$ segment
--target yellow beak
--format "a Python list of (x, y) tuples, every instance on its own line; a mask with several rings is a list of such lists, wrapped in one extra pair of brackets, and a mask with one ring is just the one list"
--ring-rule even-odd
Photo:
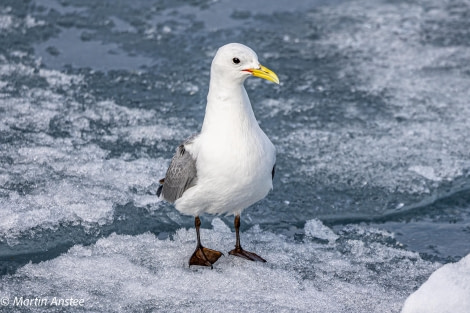
[(279, 84), (279, 79), (277, 75), (271, 70), (263, 66), (261, 64), (259, 69), (255, 69), (255, 68), (244, 70), (250, 72), (254, 76), (262, 78), (273, 82), (277, 84)]

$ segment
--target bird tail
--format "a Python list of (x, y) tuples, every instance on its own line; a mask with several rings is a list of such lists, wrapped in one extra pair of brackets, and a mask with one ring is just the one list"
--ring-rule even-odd
[(160, 185), (157, 190), (157, 196), (160, 197), (162, 192), (164, 181), (164, 177), (162, 180), (161, 178), (159, 182), (160, 184)]

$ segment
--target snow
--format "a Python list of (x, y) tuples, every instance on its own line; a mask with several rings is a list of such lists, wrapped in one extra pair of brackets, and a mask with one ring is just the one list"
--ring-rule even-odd
[(425, 283), (415, 292), (408, 297), (401, 312), (404, 313), (466, 313), (470, 312), (470, 254), (458, 262), (446, 264), (433, 273)]
[[(212, 221), (213, 229), (201, 229), (202, 242), (205, 246), (225, 252), (224, 256), (215, 264), (213, 269), (194, 266), (188, 268), (188, 259), (195, 247), (195, 229), (179, 229), (172, 239), (161, 240), (149, 233), (133, 236), (113, 234), (89, 246), (76, 245), (66, 253), (54, 259), (36, 264), (28, 264), (18, 270), (15, 274), (4, 276), (0, 282), (2, 296), (12, 299), (20, 295), (26, 298), (65, 298), (84, 299), (84, 307), (69, 308), (68, 312), (141, 312), (150, 310), (156, 312), (398, 312), (407, 294), (412, 291), (413, 281), (420, 280), (435, 266), (421, 259), (418, 254), (382, 242), (379, 238), (391, 238), (389, 234), (367, 230), (358, 226), (347, 227), (341, 230), (336, 241), (327, 243), (312, 241), (310, 237), (300, 242), (295, 242), (255, 227), (241, 234), (244, 248), (258, 253), (267, 259), (268, 263), (258, 263), (231, 256), (226, 253), (234, 244), (235, 236), (220, 218)], [(314, 227), (316, 236), (322, 238), (331, 238), (333, 231), (316, 220), (307, 222), (304, 232), (312, 234)], [(346, 239), (358, 233), (366, 240)], [(31, 307), (28, 312), (40, 312), (42, 308)]]

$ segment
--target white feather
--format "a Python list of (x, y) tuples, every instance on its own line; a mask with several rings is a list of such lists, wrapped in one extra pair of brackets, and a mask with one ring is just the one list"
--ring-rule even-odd
[(258, 67), (259, 63), (256, 54), (248, 47), (238, 44), (230, 44), (219, 49), (212, 64), (211, 71), (211, 78), (204, 121), (200, 135), (189, 145), (185, 148), (195, 158), (198, 178), (196, 186), (189, 189), (175, 202), (176, 209), (183, 213), (194, 215), (198, 215), (204, 212), (214, 214), (238, 214), (247, 207), (264, 198), (272, 188), (272, 170), (275, 163), (275, 147), (261, 129), (254, 115), (249, 98), (243, 85), (244, 80), (251, 75), (242, 71), (231, 63), (234, 55), (241, 59), (245, 66)]

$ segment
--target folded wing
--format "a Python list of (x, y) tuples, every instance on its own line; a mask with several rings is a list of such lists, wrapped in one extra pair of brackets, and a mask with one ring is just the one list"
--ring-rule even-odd
[(160, 180), (161, 185), (157, 191), (157, 195), (167, 201), (173, 203), (179, 198), (181, 197), (186, 190), (196, 185), (197, 181), (197, 176), (196, 161), (188, 151), (186, 151), (186, 146), (191, 144), (195, 138), (194, 136), (188, 139), (178, 147), (175, 154), (172, 159), (164, 179)]

